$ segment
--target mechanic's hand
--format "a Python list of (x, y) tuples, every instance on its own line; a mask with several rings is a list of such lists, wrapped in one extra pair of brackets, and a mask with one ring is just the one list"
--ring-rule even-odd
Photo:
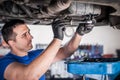
[(52, 22), (52, 26), (54, 37), (55, 38), (59, 38), (57, 39), (63, 40), (65, 27), (63, 22), (60, 20), (55, 20)]
[(79, 35), (83, 36), (85, 34), (89, 33), (91, 30), (92, 32), (92, 30), (94, 26), (94, 24), (90, 23), (80, 23), (77, 28), (76, 31)]

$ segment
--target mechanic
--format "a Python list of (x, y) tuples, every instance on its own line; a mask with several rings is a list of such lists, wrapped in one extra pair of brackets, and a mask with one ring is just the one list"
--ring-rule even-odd
[(18, 19), (14, 19), (5, 23), (1, 31), (3, 36), (3, 38), (6, 43), (9, 47), (10, 48), (10, 52), (2, 58), (0, 60), (0, 76), (1, 80), (45, 80), (45, 73), (49, 68), (51, 64), (57, 61), (59, 61), (68, 57), (71, 56), (78, 47), (80, 42), (83, 35), (90, 32), (93, 28), (93, 26), (89, 26), (86, 24), (79, 24), (79, 25), (76, 29), (76, 31), (74, 35), (69, 42), (62, 47), (61, 48), (61, 43), (64, 37), (64, 31), (65, 29), (64, 22), (61, 21), (63, 20), (54, 20), (52, 23), (52, 28), (54, 36), (53, 40), (51, 42), (45, 50), (39, 49), (41, 50), (34, 50), (28, 51), (33, 48), (32, 43), (33, 36), (30, 33), (30, 29), (28, 28), (26, 23), (22, 20)]

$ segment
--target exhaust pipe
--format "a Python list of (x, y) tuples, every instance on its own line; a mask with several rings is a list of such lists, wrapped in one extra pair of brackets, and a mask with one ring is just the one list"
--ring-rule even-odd
[(40, 9), (40, 13), (42, 14), (38, 14), (38, 16), (39, 18), (51, 16), (61, 11), (66, 9), (70, 6), (71, 2), (71, 0), (52, 0), (49, 5), (50, 6), (46, 6), (45, 8), (45, 5), (42, 9), (41, 11)]

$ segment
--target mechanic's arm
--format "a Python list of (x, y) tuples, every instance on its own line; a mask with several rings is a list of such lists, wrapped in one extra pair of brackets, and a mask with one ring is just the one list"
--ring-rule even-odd
[(54, 38), (47, 48), (45, 49), (41, 55), (34, 60), (28, 65), (24, 65), (16, 62), (15, 63), (11, 63), (7, 68), (5, 71), (4, 77), (6, 78), (4, 79), (11, 80), (39, 80), (39, 79), (49, 68), (49, 67), (52, 63), (52, 62), (56, 55), (61, 45), (62, 39), (63, 41), (63, 35), (64, 37), (63, 31), (64, 27), (62, 23), (61, 25), (61, 21), (55, 21), (55, 23), (54, 21), (52, 25), (54, 36)]
[(82, 23), (80, 23), (76, 30), (75, 34), (74, 35), (68, 43), (59, 49), (58, 53), (55, 58), (53, 62), (55, 62), (66, 58), (72, 55), (74, 52), (75, 51), (77, 50), (83, 35), (89, 33), (93, 28), (94, 24), (90, 23), (92, 24)]

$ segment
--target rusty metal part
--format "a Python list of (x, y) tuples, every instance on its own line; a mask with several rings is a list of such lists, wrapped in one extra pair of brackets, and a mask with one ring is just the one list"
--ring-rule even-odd
[(115, 15), (120, 16), (120, 1), (118, 0), (71, 0), (74, 1), (79, 1), (81, 3), (85, 3), (94, 4), (98, 5), (107, 6), (114, 8), (116, 11), (110, 14), (111, 15)]

